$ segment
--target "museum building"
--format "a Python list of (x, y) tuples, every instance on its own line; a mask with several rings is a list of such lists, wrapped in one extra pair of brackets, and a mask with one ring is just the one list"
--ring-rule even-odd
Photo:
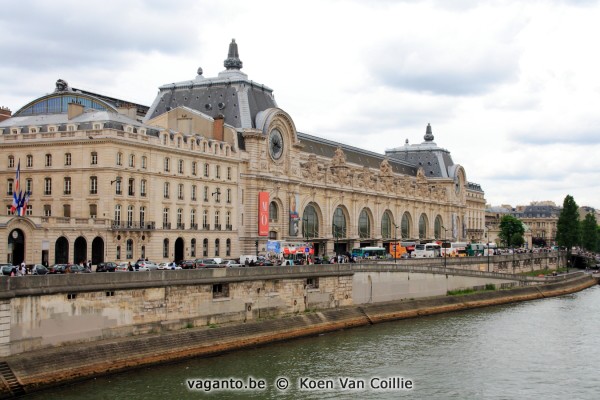
[[(0, 252), (6, 255), (4, 262), (53, 264), (91, 260), (94, 265), (103, 261), (133, 261), (144, 257), (156, 262), (212, 257), (236, 258), (243, 254), (266, 253), (268, 240), (311, 244), (316, 255), (344, 253), (361, 246), (387, 247), (394, 241), (481, 240), (484, 232), (485, 200), (481, 186), (467, 181), (465, 168), (453, 162), (449, 151), (436, 146), (431, 126), (427, 123), (423, 143), (399, 145), (380, 154), (297, 131), (292, 117), (277, 105), (271, 88), (247, 79), (236, 43), (232, 39), (224, 69), (217, 77), (204, 77), (200, 67), (192, 80), (164, 85), (150, 107), (74, 88), (59, 79), (53, 92), (33, 100), (13, 114), (3, 108), (4, 120), (0, 120), (0, 188), (5, 197), (6, 212), (0, 218)], [(29, 194), (21, 215), (14, 215), (14, 195)]]

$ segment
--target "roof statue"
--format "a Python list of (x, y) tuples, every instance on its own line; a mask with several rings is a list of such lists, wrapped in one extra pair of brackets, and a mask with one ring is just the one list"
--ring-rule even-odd
[(424, 140), (427, 141), (433, 141), (434, 139), (434, 137), (432, 133), (432, 129), (430, 123), (428, 123), (426, 130), (426, 135), (425, 133)]
[(233, 70), (239, 70), (242, 68), (243, 64), (239, 57), (238, 48), (234, 38), (229, 46), (228, 58), (224, 61), (224, 65), (227, 70), (235, 69)]
[(61, 79), (58, 79), (56, 82), (56, 87), (55, 92), (61, 92), (68, 91), (70, 90), (67, 82)]

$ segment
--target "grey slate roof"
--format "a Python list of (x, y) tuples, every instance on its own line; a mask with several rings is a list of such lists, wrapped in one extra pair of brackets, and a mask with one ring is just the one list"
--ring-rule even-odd
[[(375, 169), (379, 169), (382, 161), (387, 158), (385, 155), (373, 152), (310, 135), (305, 133), (297, 132), (298, 138), (304, 146), (303, 149), (305, 152), (329, 158), (333, 158), (335, 151), (339, 147), (343, 150), (346, 157), (347, 162), (365, 166)], [(417, 168), (412, 164), (399, 160), (388, 158), (388, 162), (392, 168), (393, 172), (412, 176), (416, 176), (417, 172)]]
[(161, 86), (157, 95), (146, 116), (145, 121), (153, 118), (179, 106), (185, 106), (199, 111), (214, 118), (223, 114), (225, 123), (237, 128), (255, 128), (256, 117), (259, 112), (268, 109), (277, 107), (271, 88), (249, 80), (246, 74), (240, 71), (242, 64), (237, 51), (237, 45), (233, 39), (229, 49), (228, 57), (224, 63), (226, 70), (219, 73), (218, 77), (206, 78), (202, 75), (202, 69), (198, 68), (198, 74), (195, 79)]

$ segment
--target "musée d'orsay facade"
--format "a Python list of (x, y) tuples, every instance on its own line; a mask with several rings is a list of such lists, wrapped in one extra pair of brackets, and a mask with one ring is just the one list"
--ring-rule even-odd
[[(485, 198), (480, 186), (467, 182), (465, 169), (452, 161), (449, 151), (436, 146), (430, 125), (426, 125), (424, 141), (419, 144), (404, 144), (380, 154), (298, 132), (291, 116), (276, 105), (271, 88), (248, 79), (242, 68), (236, 42), (231, 41), (224, 71), (212, 78), (204, 77), (201, 68), (193, 80), (161, 86), (154, 102), (148, 107), (70, 87), (68, 83), (58, 79), (54, 92), (35, 99), (0, 123), (0, 183), (6, 209), (0, 217), (0, 251), (4, 262), (44, 263), (126, 261), (148, 258), (156, 262), (209, 257), (233, 258), (245, 254), (264, 253), (268, 239), (311, 243), (317, 255), (345, 252), (360, 246), (385, 246), (399, 240), (481, 240), (484, 230)], [(15, 190), (30, 194), (22, 216), (15, 215), (11, 210)]]

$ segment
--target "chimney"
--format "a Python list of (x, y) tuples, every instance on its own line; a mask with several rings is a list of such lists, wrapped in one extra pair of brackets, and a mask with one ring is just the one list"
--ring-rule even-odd
[(217, 140), (222, 142), (224, 139), (224, 117), (221, 113), (214, 118), (213, 131), (213, 139)]
[(84, 110), (84, 106), (80, 104), (74, 103), (69, 103), (68, 106), (68, 118), (69, 120), (73, 119), (82, 114), (83, 114)]
[(0, 122), (10, 118), (12, 115), (12, 113), (10, 109), (2, 106), (1, 108), (0, 106)]

